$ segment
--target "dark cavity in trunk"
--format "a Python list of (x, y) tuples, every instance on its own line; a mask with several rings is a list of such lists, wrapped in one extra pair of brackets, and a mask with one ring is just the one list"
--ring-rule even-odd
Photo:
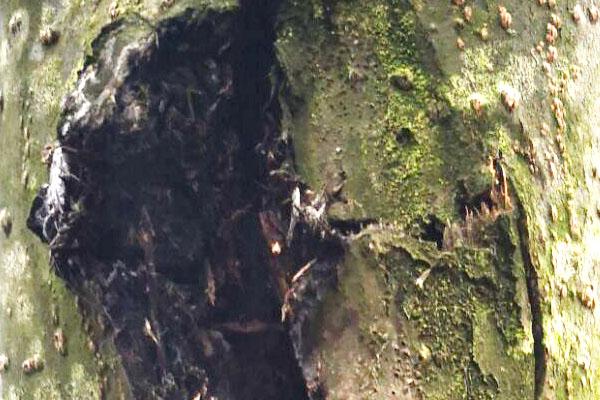
[[(268, 216), (277, 233), (286, 231), (290, 216), (289, 194), (299, 183), (293, 178), (291, 145), (279, 135), (279, 107), (271, 76), (275, 76), (274, 30), (278, 1), (246, 1), (238, 11), (217, 13), (190, 9), (155, 26), (137, 17), (120, 20), (105, 28), (93, 44), (94, 52), (82, 70), (76, 90), (65, 98), (58, 134), (58, 146), (51, 159), (48, 184), (43, 185), (33, 204), (27, 226), (50, 246), (54, 270), (82, 300), (82, 311), (92, 326), (92, 338), (101, 346), (114, 341), (135, 398), (189, 399), (199, 398), (276, 400), (318, 398), (324, 392), (300, 355), (310, 344), (300, 344), (303, 322), (281, 324), (282, 291), (278, 277), (284, 279), (313, 258), (322, 256), (313, 268), (328, 285), (335, 280), (331, 267), (341, 255), (339, 244), (318, 238), (313, 229), (298, 224), (294, 248), (286, 249), (280, 260), (275, 261), (259, 216)], [(304, 285), (322, 298), (322, 286), (314, 282)], [(272, 171), (284, 169), (289, 172), (273, 179)], [(297, 303), (316, 303), (300, 297)]]

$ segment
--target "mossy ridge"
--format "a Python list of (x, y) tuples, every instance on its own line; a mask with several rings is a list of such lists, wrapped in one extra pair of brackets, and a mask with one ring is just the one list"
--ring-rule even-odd
[[(310, 18), (314, 8), (293, 3), (284, 8), (278, 44), (280, 62), (288, 80), (288, 90), (282, 96), (288, 111), (284, 116), (284, 128), (294, 137), (299, 171), (311, 186), (318, 187), (327, 179), (328, 169), (341, 163), (348, 176), (345, 189), (351, 204), (357, 208), (346, 213), (349, 219), (358, 215), (385, 218), (407, 226), (429, 214), (435, 214), (443, 220), (458, 218), (452, 187), (460, 179), (467, 180), (474, 193), (484, 189), (491, 180), (487, 167), (488, 159), (498, 148), (502, 130), (514, 130), (514, 123), (506, 124), (506, 113), (500, 103), (497, 83), (486, 70), (486, 81), (480, 84), (495, 93), (490, 122), (475, 118), (469, 107), (469, 93), (459, 92), (472, 85), (446, 79), (432, 60), (437, 58), (434, 48), (424, 38), (430, 35), (422, 26), (418, 13), (401, 1), (387, 2), (380, 1), (366, 5), (355, 2), (336, 2), (328, 4), (328, 13), (318, 12), (319, 18)], [(493, 60), (501, 59), (503, 54), (488, 55), (474, 50), (473, 66), (482, 70)], [(349, 154), (335, 156), (333, 150), (337, 145)], [(393, 82), (399, 78), (407, 84), (400, 89)], [(352, 158), (351, 166), (344, 162), (344, 158)], [(488, 133), (481, 135), (482, 126)], [(363, 190), (369, 184), (372, 190)]]
[[(436, 200), (432, 190), (419, 187), (420, 170), (439, 172), (440, 161), (432, 159), (427, 150), (433, 136), (424, 127), (429, 109), (443, 103), (429, 94), (429, 76), (416, 64), (385, 65), (371, 48), (383, 48), (385, 44), (376, 44), (376, 31), (389, 28), (383, 25), (389, 11), (384, 1), (367, 5), (356, 2), (339, 2), (331, 5), (323, 20), (311, 19), (312, 7), (293, 4), (284, 9), (278, 44), (280, 62), (288, 78), (289, 89), (282, 99), (290, 111), (284, 119), (284, 125), (294, 137), (299, 171), (311, 186), (320, 187), (331, 171), (341, 167), (348, 175), (345, 188), (351, 206), (345, 217), (365, 216), (397, 219), (405, 224), (427, 211), (423, 208), (409, 215), (405, 209), (409, 204), (419, 205), (430, 202), (443, 206), (443, 199)], [(391, 87), (390, 81), (395, 75), (407, 75), (412, 93), (404, 93)], [(401, 130), (407, 133), (409, 142), (400, 149), (396, 139)], [(421, 200), (407, 201), (414, 196)], [(377, 176), (383, 170), (384, 177)], [(372, 190), (363, 190), (370, 185)], [(344, 151), (340, 156), (336, 150)], [(394, 45), (401, 49), (403, 44)], [(325, 171), (320, 177), (318, 171)]]
[[(417, 12), (403, 2), (371, 2), (367, 5), (350, 2), (329, 4), (328, 12), (317, 13), (328, 17), (330, 31), (337, 32), (337, 37), (309, 18), (288, 20), (286, 29), (294, 32), (295, 40), (286, 39), (280, 43), (280, 60), (286, 72), (303, 70), (300, 66), (316, 65), (316, 69), (311, 68), (310, 91), (300, 90), (301, 82), (292, 77), (291, 86), (300, 98), (295, 101), (304, 112), (287, 121), (288, 129), (293, 130), (295, 143), (299, 151), (298, 163), (301, 174), (313, 187), (324, 180), (317, 172), (330, 156), (317, 149), (306, 150), (303, 145), (315, 139), (323, 121), (335, 120), (339, 131), (346, 135), (348, 119), (330, 118), (312, 110), (319, 109), (318, 102), (328, 101), (321, 91), (331, 86), (331, 80), (340, 86), (352, 84), (345, 73), (357, 74), (364, 103), (369, 103), (371, 89), (377, 94), (366, 129), (360, 131), (360, 157), (352, 161), (371, 174), (366, 175), (379, 197), (373, 202), (361, 201), (366, 214), (396, 221), (400, 227), (410, 226), (415, 220), (431, 214), (454, 220), (459, 218), (448, 183), (463, 179), (468, 181), (473, 195), (490, 187), (491, 177), (487, 169), (488, 158), (500, 147), (510, 147), (516, 126), (500, 103), (497, 82), (492, 73), (485, 73), (486, 81), (479, 83), (493, 94), (489, 123), (476, 118), (470, 108), (469, 94), (459, 94), (460, 85), (448, 83), (435, 63), (424, 61), (432, 50), (431, 45), (422, 39), (427, 35)], [(472, 297), (474, 290), (467, 275), (493, 274), (505, 290), (506, 298), (494, 300), (502, 310), (485, 306), (494, 315), (508, 313), (506, 321), (495, 322), (495, 326), (507, 347), (498, 351), (531, 364), (524, 379), (517, 380), (529, 384), (525, 391), (532, 392), (533, 370), (528, 320), (520, 310), (528, 306), (524, 294), (523, 267), (518, 255), (507, 255), (506, 260), (516, 256), (516, 263), (507, 267), (505, 259), (489, 259), (484, 250), (457, 250), (449, 258), (473, 258), (466, 262), (459, 260), (455, 264), (468, 267), (466, 272), (458, 272), (458, 281), (443, 281), (436, 285), (431, 301), (435, 307), (435, 293), (447, 294), (448, 287), (456, 287), (456, 296)], [(298, 36), (298, 32), (317, 36), (325, 54), (336, 53), (340, 47), (355, 57), (374, 57), (377, 61), (374, 68), (357, 69), (355, 61), (347, 68), (327, 70), (314, 50), (303, 52), (303, 41), (310, 42), (306, 37)], [(488, 67), (481, 60), (492, 62), (502, 57), (502, 53), (495, 54), (488, 43), (484, 48), (473, 52), (475, 66), (482, 70)], [(438, 374), (439, 380), (456, 381), (456, 391), (464, 387), (463, 373), (456, 368), (453, 375)], [(403, 127), (414, 137), (402, 146), (398, 144), (395, 135)], [(409, 81), (408, 89), (392, 89), (390, 80), (397, 76)], [(346, 189), (352, 200), (360, 199), (361, 194), (349, 179)], [(349, 91), (339, 92), (335, 102), (343, 102), (348, 98), (355, 99), (356, 95)], [(432, 246), (417, 241), (414, 246), (423, 255)], [(389, 287), (396, 288), (403, 281), (397, 277), (387, 279)], [(375, 44), (375, 53), (361, 48), (360, 43)], [(459, 164), (454, 171), (442, 171), (441, 166)], [(489, 133), (481, 137), (476, 135), (483, 125)], [(372, 176), (373, 171), (385, 171), (384, 177)], [(387, 290), (388, 303), (396, 289)], [(300, 14), (297, 3), (288, 8)], [(435, 309), (427, 309), (422, 313), (435, 315)], [(490, 305), (490, 299), (483, 297), (480, 302)], [(514, 230), (514, 220), (508, 223), (510, 231)], [(469, 148), (467, 157), (455, 157), (465, 154), (464, 148)], [(307, 7), (304, 16), (314, 12)], [(521, 371), (520, 364), (515, 363), (515, 369)], [(404, 239), (396, 239), (406, 247)], [(347, 135), (356, 135), (356, 129)], [(297, 58), (290, 57), (297, 54), (303, 54)], [(428, 173), (435, 181), (427, 179)]]
[[(377, 81), (378, 91), (386, 100), (384, 118), (375, 137), (369, 138), (363, 136), (362, 147), (366, 155), (375, 161), (373, 167), (383, 172), (383, 177), (373, 179), (373, 185), (384, 198), (384, 202), (395, 208), (395, 213), (387, 215), (405, 225), (426, 214), (437, 214), (442, 220), (455, 217), (448, 183), (455, 180), (455, 176), (441, 167), (445, 164), (445, 154), (450, 153), (453, 146), (445, 140), (445, 130), (451, 130), (454, 118), (448, 105), (435, 88), (440, 82), (436, 68), (423, 61), (432, 55), (430, 45), (420, 40), (424, 33), (416, 13), (402, 1), (380, 2), (362, 10), (368, 16), (362, 20), (361, 27), (365, 36), (373, 38), (376, 55), (386, 79)], [(403, 88), (393, 88), (391, 80), (399, 78), (407, 81), (410, 86)], [(410, 135), (409, 140), (399, 142), (398, 135), (404, 133)]]

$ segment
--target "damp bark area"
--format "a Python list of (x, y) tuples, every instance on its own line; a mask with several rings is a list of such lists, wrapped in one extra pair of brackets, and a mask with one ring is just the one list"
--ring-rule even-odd
[[(292, 159), (289, 144), (280, 139), (278, 102), (274, 90), (274, 23), (278, 1), (246, 1), (235, 11), (222, 13), (189, 9), (156, 25), (138, 16), (120, 19), (107, 26), (93, 44), (93, 52), (79, 76), (77, 89), (64, 99), (55, 147), (49, 163), (49, 181), (39, 189), (27, 225), (50, 247), (53, 269), (82, 300), (83, 312), (95, 321), (95, 341), (114, 340), (135, 398), (308, 399), (307, 384), (282, 317), (288, 256), (271, 250), (274, 243), (284, 247), (290, 216), (289, 192), (298, 184), (290, 167), (279, 179), (272, 171), (286, 169)], [(298, 260), (315, 254), (300, 254)]]

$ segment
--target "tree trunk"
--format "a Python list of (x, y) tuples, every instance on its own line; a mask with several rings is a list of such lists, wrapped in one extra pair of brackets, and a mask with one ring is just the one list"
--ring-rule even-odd
[(22, 0), (0, 5), (2, 186), (0, 193), (3, 279), (0, 284), (0, 351), (10, 362), (0, 377), (3, 398), (334, 399), (591, 399), (600, 397), (595, 349), (600, 348), (596, 310), (600, 204), (595, 199), (600, 187), (596, 75), (599, 71), (600, 26), (593, 2), (414, 0), (243, 0), (147, 0), (32, 2)]

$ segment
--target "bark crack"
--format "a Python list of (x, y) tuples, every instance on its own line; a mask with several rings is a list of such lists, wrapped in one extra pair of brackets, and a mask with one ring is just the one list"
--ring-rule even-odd
[(541, 396), (544, 386), (547, 369), (547, 359), (544, 345), (543, 316), (541, 305), (538, 274), (531, 258), (529, 247), (529, 232), (525, 210), (519, 197), (515, 193), (518, 214), (517, 221), (519, 236), (520, 249), (526, 273), (527, 291), (531, 310), (532, 320), (532, 333), (534, 341), (534, 354), (535, 366), (534, 395), (536, 399)]

